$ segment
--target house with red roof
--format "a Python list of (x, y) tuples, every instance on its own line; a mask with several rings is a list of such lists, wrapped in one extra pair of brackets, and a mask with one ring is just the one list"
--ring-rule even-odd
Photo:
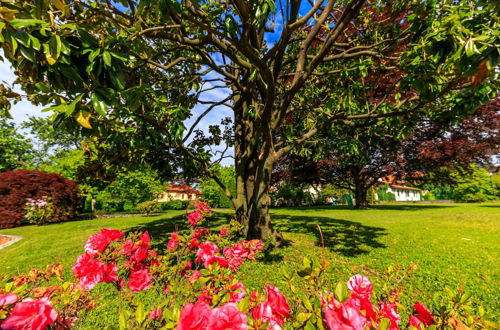
[(165, 202), (173, 200), (180, 200), (187, 201), (199, 199), (201, 192), (196, 189), (184, 184), (168, 184), (166, 191), (156, 200), (160, 202)]
[(387, 193), (391, 193), (395, 195), (395, 200), (404, 202), (409, 201), (418, 201), (422, 200), (422, 190), (418, 188), (407, 186), (404, 181), (398, 180), (395, 175), (390, 175), (383, 178), (379, 179), (379, 183), (387, 185)]

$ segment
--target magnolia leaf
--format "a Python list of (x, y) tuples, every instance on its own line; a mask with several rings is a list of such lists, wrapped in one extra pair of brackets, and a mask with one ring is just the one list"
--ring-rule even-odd
[(136, 321), (140, 324), (138, 325), (142, 324), (146, 317), (146, 313), (145, 312), (143, 303), (139, 303), (139, 304), (137, 307), (135, 314)]
[(90, 129), (92, 129), (92, 127), (89, 121), (90, 119), (90, 113), (89, 113), (85, 111), (79, 111), (76, 120), (79, 124), (85, 128)]
[(111, 56), (109, 52), (105, 51), (103, 54), (103, 59), (104, 63), (107, 67), (111, 67)]
[(94, 93), (93, 93), (91, 97), (92, 103), (94, 108), (99, 115), (103, 116), (103, 117), (107, 115), (107, 104), (102, 100), (98, 94)]
[(41, 20), (33, 19), (15, 19), (9, 22), (15, 28), (24, 28), (33, 26), (38, 25), (46, 26), (50, 25), (46, 22)]

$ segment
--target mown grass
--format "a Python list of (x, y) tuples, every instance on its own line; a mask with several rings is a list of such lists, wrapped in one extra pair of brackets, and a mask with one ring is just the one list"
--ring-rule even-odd
[[(319, 223), (324, 236), (325, 254), (330, 266), (327, 276), (332, 284), (340, 280), (345, 281), (356, 272), (368, 276), (374, 281), (376, 289), (384, 277), (384, 271), (390, 266), (417, 263), (418, 269), (411, 275), (411, 284), (403, 294), (408, 297), (404, 303), (417, 300), (432, 305), (434, 296), (440, 296), (444, 288), (462, 289), (473, 294), (476, 300), (486, 308), (491, 319), (498, 319), (500, 307), (500, 204), (466, 204), (432, 205), (409, 204), (377, 206), (368, 210), (355, 210), (338, 207), (284, 208), (272, 210), (273, 221), (289, 242), (285, 248), (272, 250), (261, 262), (244, 264), (240, 276), (247, 288), (259, 288), (270, 282), (283, 286), (281, 270), (298, 270), (304, 257), (320, 258), (323, 252), (318, 227)], [(158, 247), (164, 247), (170, 233), (177, 226), (182, 229), (185, 223), (182, 211), (172, 211), (164, 215), (153, 217), (138, 217), (92, 220), (55, 224), (42, 227), (28, 226), (0, 231), (0, 233), (21, 235), (24, 239), (0, 251), (0, 273), (13, 274), (26, 271), (33, 267), (44, 267), (47, 263), (61, 262), (68, 271), (82, 250), (86, 238), (101, 228), (113, 228), (125, 230), (147, 229)], [(116, 314), (111, 312), (115, 305), (112, 293), (104, 309), (111, 311), (104, 319), (95, 311), (90, 314), (86, 324), (106, 324), (106, 318)], [(215, 228), (227, 222), (231, 214), (229, 210), (220, 210), (212, 223)], [(301, 281), (297, 278), (294, 283), (300, 292)]]

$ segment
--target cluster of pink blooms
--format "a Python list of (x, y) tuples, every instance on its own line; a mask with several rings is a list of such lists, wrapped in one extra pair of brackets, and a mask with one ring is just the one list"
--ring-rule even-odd
[[(108, 229), (103, 229), (98, 233), (90, 236), (85, 245), (85, 253), (78, 257), (76, 264), (72, 268), (73, 272), (79, 280), (79, 286), (84, 290), (89, 290), (99, 283), (103, 282), (107, 283), (116, 282), (123, 288), (126, 284), (126, 276), (119, 279), (118, 275), (119, 267), (114, 262), (106, 263), (99, 259), (100, 255), (105, 252), (106, 248), (113, 242), (123, 241), (124, 235), (123, 231)], [(150, 249), (150, 238), (148, 232), (144, 232), (136, 243), (131, 240), (125, 241), (120, 251), (126, 259), (124, 267), (127, 271), (128, 277), (127, 287), (134, 292), (149, 289), (152, 277), (149, 273), (149, 266), (155, 262), (156, 253)]]
[[(249, 329), (247, 315), (238, 308), (237, 304), (243, 297), (245, 293), (243, 288), (243, 293), (239, 294), (237, 299), (232, 299), (227, 303), (221, 306), (212, 309), (207, 301), (199, 298), (196, 303), (187, 305), (182, 309), (179, 322), (177, 326), (177, 330), (197, 329), (202, 330), (218, 330), (231, 329), (244, 330)], [(263, 325), (267, 324), (269, 329), (280, 329), (286, 318), (291, 318), (290, 309), (285, 297), (276, 287), (267, 285), (267, 299), (250, 311), (255, 325), (259, 328)], [(237, 287), (242, 287), (241, 283), (238, 283)], [(251, 295), (255, 298), (255, 292)]]
[(27, 203), (26, 205), (32, 209), (38, 208), (47, 205), (48, 202), (42, 198), (43, 199), (35, 199), (37, 200), (30, 198), (27, 199)]
[(52, 306), (48, 298), (45, 297), (35, 300), (27, 298), (20, 302), (18, 302), (18, 295), (11, 293), (7, 293), (5, 294), (0, 294), (0, 308), (6, 305), (16, 304), (15, 305), (11, 312), (9, 317), (2, 322), (0, 326), (1, 330), (34, 329), (40, 330), (44, 329), (48, 326), (55, 323), (58, 317), (58, 313)]
[[(390, 322), (389, 330), (398, 329), (401, 322), (401, 316), (398, 314), (395, 302), (384, 301), (379, 303), (379, 307), (374, 306), (370, 299), (373, 292), (373, 285), (367, 278), (358, 274), (350, 278), (347, 285), (352, 295), (343, 303), (335, 299), (333, 294), (327, 292), (322, 298), (322, 309), (324, 316), (324, 321), (330, 329), (357, 329), (361, 330), (367, 327), (372, 328), (378, 328), (378, 324), (384, 319), (388, 319)], [(410, 325), (419, 328), (421, 324), (426, 327), (435, 324), (431, 312), (421, 304), (417, 302), (414, 307), (418, 314), (410, 318)]]
[(187, 215), (188, 222), (190, 223), (191, 227), (195, 227), (198, 223), (200, 223), (207, 214), (211, 213), (211, 209), (210, 208), (206, 203), (200, 202), (196, 204), (195, 205), (195, 211), (192, 212)]

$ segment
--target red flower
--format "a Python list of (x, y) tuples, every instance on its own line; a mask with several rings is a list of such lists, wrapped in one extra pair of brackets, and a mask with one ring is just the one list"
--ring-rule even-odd
[(228, 234), (227, 228), (224, 227), (220, 229), (220, 235), (223, 236), (227, 236)]
[(280, 293), (277, 287), (273, 287), (269, 285), (266, 287), (267, 295), (267, 301), (273, 310), (273, 314), (277, 314), (283, 318), (291, 318), (290, 312), (290, 308), (284, 295)]
[(202, 237), (204, 235), (210, 233), (210, 230), (207, 228), (197, 228), (194, 233), (193, 236), (193, 237), (198, 239)]
[(202, 202), (197, 204), (195, 206), (196, 210), (204, 214), (212, 213), (211, 212), (211, 208), (205, 203)]
[(197, 257), (196, 262), (201, 263), (201, 262), (205, 263), (211, 257), (220, 250), (218, 248), (215, 244), (210, 243), (212, 242), (207, 241), (199, 246), (199, 248), (197, 252)]
[(397, 312), (397, 308), (395, 303), (392, 303), (382, 302), (380, 306), (381, 308), (382, 316), (383, 318), (387, 318), (389, 319), (391, 323), (390, 330), (395, 330), (399, 329), (399, 326), (398, 326), (401, 321), (401, 317)]
[(188, 221), (192, 227), (196, 226), (203, 218), (203, 216), (198, 210), (188, 214), (187, 217)]
[(417, 313), (416, 317), (423, 323), (427, 326), (429, 326), (435, 324), (434, 319), (429, 310), (422, 304), (418, 302), (414, 305), (414, 308)]
[(18, 301), (18, 297), (16, 294), (12, 293), (7, 293), (3, 294), (0, 294), (0, 307), (2, 307), (2, 306), (16, 303)]
[[(76, 277), (79, 278), (79, 286), (84, 290), (90, 290), (99, 283), (104, 281), (104, 273), (108, 271), (108, 270), (105, 264), (98, 260), (93, 258), (92, 256), (86, 253), (79, 256), (76, 263), (72, 268), (73, 272), (74, 272)], [(112, 273), (108, 275), (112, 277)]]
[(227, 268), (229, 267), (229, 264), (227, 260), (223, 257), (215, 255), (213, 255), (209, 257), (204, 263), (205, 268), (208, 268), (208, 266), (216, 262), (217, 262), (220, 267)]
[[(244, 297), (246, 295), (246, 291), (242, 283), (240, 282), (238, 282), (230, 287), (229, 290), (233, 291), (231, 292), (230, 293), (230, 298), (229, 302), (235, 303), (239, 303)], [(240, 292), (236, 292), (237, 289)]]
[(108, 264), (103, 266), (103, 281), (107, 283), (112, 283), (110, 282), (118, 281), (118, 274), (119, 267), (116, 265), (112, 263)]
[(213, 330), (223, 330), (227, 329), (240, 330), (244, 330), (248, 329), (247, 316), (243, 312), (239, 311), (238, 307), (233, 303), (227, 303), (219, 308), (214, 308), (211, 312), (208, 325), (208, 329)]
[(48, 298), (43, 298), (36, 300), (28, 298), (18, 303), (14, 307), (9, 317), (2, 322), (1, 327), (3, 329), (34, 329), (39, 330), (44, 329), (55, 322), (58, 316), (57, 311), (52, 307)]
[(407, 326), (412, 326), (418, 328), (416, 329), (421, 329), (421, 326), (419, 325), (423, 324), (416, 316), (412, 315), (411, 314), (409, 321), (409, 325)]
[(255, 308), (251, 310), (252, 316), (256, 324), (260, 328), (264, 323), (268, 323), (268, 330), (272, 329), (279, 330), (283, 324), (283, 319), (277, 315), (274, 314), (272, 308), (268, 302), (263, 302)]
[(206, 303), (202, 302), (198, 302), (195, 304), (189, 304), (184, 307), (181, 312), (180, 319), (176, 329), (179, 330), (202, 330), (207, 329), (208, 322), (211, 314), (211, 310), (210, 306)]
[(353, 292), (355, 296), (362, 298), (370, 298), (372, 294), (373, 290), (373, 286), (370, 280), (367, 278), (358, 274), (353, 276), (348, 280), (347, 285), (349, 289)]
[(192, 274), (190, 278), (187, 280), (191, 283), (193, 283), (201, 277), (202, 275), (201, 271), (195, 270)]
[(156, 308), (150, 313), (150, 317), (152, 320), (156, 320), (161, 318), (162, 316), (162, 310), (160, 308)]
[(193, 249), (199, 246), (200, 244), (197, 238), (193, 237), (191, 241), (190, 242), (190, 249)]
[(167, 245), (169, 250), (173, 250), (177, 248), (179, 244), (179, 237), (177, 233), (176, 232), (172, 232), (174, 233), (171, 233), (171, 238), (168, 243)]
[(328, 327), (333, 330), (341, 329), (344, 330), (365, 330), (366, 321), (365, 317), (361, 314), (359, 310), (349, 306), (347, 304), (343, 304), (331, 297), (331, 301), (332, 302), (328, 303), (324, 301), (322, 309), (324, 316), (324, 320)]
[(97, 255), (98, 253), (102, 253), (111, 242), (121, 239), (124, 235), (123, 231), (108, 229), (103, 229), (98, 233), (90, 236), (87, 241), (84, 248), (86, 252), (93, 256)]
[(142, 269), (140, 270), (131, 272), (129, 279), (128, 288), (132, 290), (132, 292), (136, 293), (136, 292), (148, 289), (150, 287), (151, 283), (152, 276), (150, 275), (149, 274), (147, 269)]

